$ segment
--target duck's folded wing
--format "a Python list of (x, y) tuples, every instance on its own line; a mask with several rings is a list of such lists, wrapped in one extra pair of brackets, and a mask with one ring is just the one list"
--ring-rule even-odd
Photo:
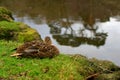
[(25, 48), (24, 53), (37, 53), (38, 51), (38, 49), (26, 49)]

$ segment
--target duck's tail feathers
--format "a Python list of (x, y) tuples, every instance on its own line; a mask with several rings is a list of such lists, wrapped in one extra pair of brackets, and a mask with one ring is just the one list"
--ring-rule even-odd
[(20, 56), (22, 54), (18, 53), (15, 53), (9, 56), (15, 57), (13, 56)]

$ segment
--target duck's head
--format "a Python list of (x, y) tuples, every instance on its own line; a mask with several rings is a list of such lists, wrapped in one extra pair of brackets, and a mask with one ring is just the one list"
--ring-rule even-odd
[(47, 36), (47, 38), (46, 36), (44, 42), (47, 44), (51, 45), (52, 43), (51, 39), (49, 39), (51, 38)]

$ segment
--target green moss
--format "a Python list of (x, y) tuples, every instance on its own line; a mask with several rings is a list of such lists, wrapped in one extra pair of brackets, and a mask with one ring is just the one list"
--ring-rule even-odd
[(0, 21), (13, 21), (13, 19), (11, 11), (10, 11), (3, 7), (0, 7)]
[(19, 22), (14, 22), (0, 21), (0, 39), (11, 40), (16, 40), (21, 42), (34, 40), (37, 39), (41, 39), (39, 33), (38, 35), (37, 31), (31, 28), (27, 25)]
[(115, 72), (107, 74), (103, 73), (105, 74), (101, 74), (95, 79), (98, 80), (120, 80), (120, 71), (116, 71), (118, 72)]
[(19, 22), (14, 22), (13, 19), (11, 11), (7, 10), (6, 8), (0, 7), (0, 39), (11, 40), (16, 40), (22, 42), (29, 41), (37, 39), (41, 39), (39, 33), (38, 35), (37, 31), (31, 28), (27, 25)]
[(8, 40), (13, 38), (16, 32), (17, 32), (21, 29), (17, 26), (19, 26), (17, 22), (10, 22), (4, 21), (0, 21), (0, 39), (7, 39)]
[(24, 30), (23, 31), (18, 33), (18, 41), (21, 42), (31, 41), (36, 39), (40, 39), (40, 34), (39, 36), (37, 32), (36, 31), (36, 30), (29, 28), (28, 28)]
[(10, 22), (4, 21), (0, 21), (0, 29), (7, 30), (11, 30), (18, 31), (20, 29), (19, 24), (18, 22)]
[(104, 70), (106, 70), (115, 71), (120, 70), (120, 68), (113, 63), (109, 61), (105, 60), (99, 60), (92, 58), (94, 59), (90, 59), (91, 62), (94, 62), (94, 64), (102, 68), (104, 68)]
[(0, 7), (0, 14), (6, 14), (11, 15), (11, 11), (10, 11), (3, 7)]

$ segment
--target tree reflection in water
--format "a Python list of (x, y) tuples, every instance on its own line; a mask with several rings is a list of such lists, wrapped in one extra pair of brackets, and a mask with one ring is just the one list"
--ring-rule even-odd
[(97, 47), (101, 46), (105, 44), (106, 36), (107, 38), (107, 33), (106, 33), (102, 31), (98, 31), (99, 27), (97, 25), (91, 26), (85, 25), (81, 27), (82, 26), (78, 26), (77, 29), (77, 31), (73, 29), (75, 28), (71, 26), (76, 23), (72, 20), (66, 19), (68, 20), (61, 19), (63, 20), (59, 20), (59, 22), (57, 21), (58, 22), (54, 22), (50, 24), (49, 25), (50, 29), (50, 33), (52, 34), (54, 39), (61, 45), (71, 46), (73, 47), (77, 47), (83, 44), (93, 45)]

